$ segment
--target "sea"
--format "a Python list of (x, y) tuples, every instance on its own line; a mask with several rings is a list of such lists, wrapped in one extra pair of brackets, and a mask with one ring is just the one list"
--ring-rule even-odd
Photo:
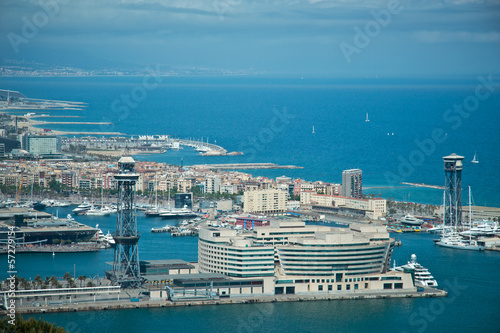
[[(471, 187), (473, 204), (500, 208), (500, 178), (496, 167), (500, 164), (500, 135), (497, 127), (500, 122), (500, 87), (497, 78), (486, 75), (474, 78), (426, 79), (339, 79), (240, 77), (161, 77), (0, 78), (0, 88), (19, 91), (32, 98), (85, 102), (88, 106), (82, 110), (41, 111), (55, 116), (78, 115), (84, 118), (46, 118), (50, 121), (111, 122), (113, 125), (45, 125), (41, 127), (65, 131), (120, 132), (129, 135), (168, 135), (214, 143), (230, 151), (244, 151), (243, 156), (202, 157), (190, 148), (153, 155), (133, 156), (138, 160), (148, 160), (188, 166), (205, 163), (249, 163), (266, 162), (304, 167), (300, 169), (258, 170), (246, 171), (256, 176), (273, 177), (284, 175), (311, 181), (341, 182), (342, 170), (356, 168), (363, 169), (364, 193), (404, 201), (441, 205), (442, 189), (404, 187), (401, 182), (444, 185), (443, 156), (455, 153), (464, 157), (463, 188)], [(419, 262), (429, 269), (443, 289), (449, 292), (448, 298), (423, 298), (255, 304), (48, 314), (41, 317), (64, 327), (71, 332), (158, 332), (167, 330), (177, 332), (310, 332), (327, 331), (350, 332), (478, 332), (500, 332), (497, 318), (500, 290), (496, 281), (500, 273), (500, 255), (495, 252), (469, 252), (435, 247), (432, 234), (394, 234), (404, 245), (395, 249), (394, 258), (398, 265), (403, 264), (415, 253)], [(113, 260), (113, 249), (93, 253), (69, 254), (18, 254), (15, 262), (20, 275), (28, 278), (63, 275), (68, 272), (89, 277), (102, 277), (107, 263)], [(172, 259), (197, 260), (197, 237), (172, 238), (169, 234), (151, 234), (150, 228), (166, 225), (164, 220), (139, 216), (138, 227), (143, 234), (139, 243), (140, 259)], [(76, 218), (80, 222), (114, 232), (116, 217), (82, 217)], [(65, 216), (72, 208), (51, 209), (60, 216)], [(4, 280), (7, 270), (6, 257), (0, 274)], [(475, 153), (480, 163), (470, 163)], [(463, 203), (469, 201), (464, 192)]]

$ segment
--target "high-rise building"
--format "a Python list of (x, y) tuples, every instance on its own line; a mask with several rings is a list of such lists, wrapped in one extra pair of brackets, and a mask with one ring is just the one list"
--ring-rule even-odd
[(344, 170), (342, 174), (341, 196), (348, 197), (358, 198), (362, 198), (362, 169), (351, 169), (349, 170)]

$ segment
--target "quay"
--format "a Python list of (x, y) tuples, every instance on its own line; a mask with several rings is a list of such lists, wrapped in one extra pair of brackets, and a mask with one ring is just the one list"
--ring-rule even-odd
[[(110, 294), (119, 294), (115, 299), (97, 300), (94, 296), (82, 297), (83, 292), (80, 289), (78, 298), (68, 296), (69, 301), (64, 302), (60, 301), (59, 304), (47, 304), (42, 300), (37, 301), (37, 303), (24, 302), (25, 305), (21, 305), (16, 306), (16, 312), (20, 314), (35, 314), (65, 312), (92, 311), (115, 310), (145, 308), (187, 307), (191, 306), (244, 304), (249, 304), (283, 302), (326, 301), (357, 300), (409, 298), (422, 298), (445, 297), (449, 294), (445, 291), (428, 287), (422, 291), (406, 292), (390, 291), (368, 292), (361, 291), (345, 292), (334, 292), (327, 294), (320, 293), (308, 295), (295, 294), (258, 296), (210, 299), (189, 299), (177, 301), (171, 301), (166, 298), (159, 300), (154, 300), (147, 297), (135, 297), (136, 290), (127, 290), (125, 289), (118, 292), (114, 290), (105, 291)], [(0, 314), (6, 314), (7, 310), (1, 310)]]
[[(16, 246), (16, 253), (70, 253), (91, 252), (95, 252), (105, 248), (104, 246), (103, 246), (96, 243), (92, 244), (76, 244), (57, 246), (59, 245), (30, 245)], [(4, 254), (8, 253), (8, 249), (0, 247), (0, 254)]]

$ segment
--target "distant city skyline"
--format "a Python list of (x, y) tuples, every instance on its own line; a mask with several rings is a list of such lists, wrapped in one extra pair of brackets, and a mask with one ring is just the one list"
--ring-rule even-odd
[(43, 0), (39, 2), (23, 1), (2, 1), (0, 13), (0, 63), (11, 60), (35, 61), (50, 65), (74, 66), (86, 69), (95, 68), (137, 68), (156, 65), (174, 68), (221, 69), (248, 74), (345, 77), (413, 77), (500, 74), (500, 4), (492, 0), (451, 0), (410, 2), (406, 0), (366, 1), (281, 0), (256, 2), (240, 0), (191, 1), (117, 0), (75, 2), (64, 0)]

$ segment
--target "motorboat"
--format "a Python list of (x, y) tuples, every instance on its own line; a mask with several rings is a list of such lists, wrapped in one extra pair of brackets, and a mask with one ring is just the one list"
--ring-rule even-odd
[(412, 226), (420, 226), (422, 225), (424, 221), (415, 217), (411, 215), (405, 215), (400, 221), (401, 224)]
[(83, 202), (83, 203), (78, 206), (74, 209), (73, 208), (73, 212), (75, 215), (84, 214), (84, 213), (92, 208), (92, 205), (86, 201)]

